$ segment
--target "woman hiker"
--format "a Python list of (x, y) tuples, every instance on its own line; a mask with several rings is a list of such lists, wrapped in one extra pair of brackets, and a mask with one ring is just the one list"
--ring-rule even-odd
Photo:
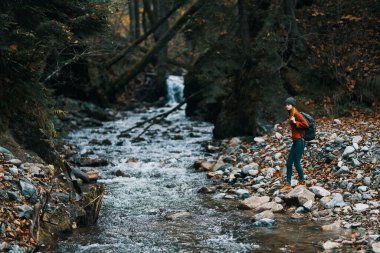
[(286, 192), (292, 189), (291, 185), (292, 173), (293, 162), (298, 173), (300, 182), (299, 185), (305, 185), (303, 170), (301, 164), (301, 159), (304, 151), (305, 143), (304, 138), (303, 140), (304, 130), (301, 128), (307, 128), (308, 124), (307, 120), (298, 112), (295, 106), (297, 101), (292, 97), (290, 97), (285, 100), (285, 107), (289, 114), (289, 118), (291, 129), (291, 136), (293, 141), (287, 161), (286, 165), (287, 169), (287, 182), (285, 186), (279, 192)]

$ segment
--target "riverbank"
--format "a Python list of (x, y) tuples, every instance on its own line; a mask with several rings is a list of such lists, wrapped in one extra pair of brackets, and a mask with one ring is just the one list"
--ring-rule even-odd
[[(340, 237), (320, 243), (325, 250), (344, 248), (354, 249), (363, 251), (371, 249), (378, 253), (380, 235), (378, 230), (379, 224), (380, 198), (379, 194), (380, 180), (380, 131), (380, 122), (378, 114), (372, 110), (363, 111), (353, 111), (352, 117), (332, 119), (326, 118), (317, 119), (318, 133), (317, 139), (308, 143), (302, 162), (306, 177), (306, 187), (298, 186), (297, 178), (292, 181), (293, 189), (287, 193), (279, 193), (284, 184), (286, 158), (291, 144), (287, 122), (276, 125), (274, 131), (263, 136), (252, 139), (240, 138), (225, 139), (219, 145), (214, 143), (206, 146), (206, 151), (219, 154), (216, 160), (197, 160), (194, 165), (198, 170), (206, 171), (213, 183), (200, 189), (202, 193), (213, 194), (217, 197), (225, 199), (234, 199), (239, 202), (239, 207), (244, 210), (248, 209), (254, 211), (253, 218), (257, 226), (271, 227), (276, 221), (278, 216), (284, 214), (295, 220), (305, 220), (325, 223), (320, 228), (321, 233), (332, 230), (341, 233)], [(295, 179), (297, 173), (293, 173)]]

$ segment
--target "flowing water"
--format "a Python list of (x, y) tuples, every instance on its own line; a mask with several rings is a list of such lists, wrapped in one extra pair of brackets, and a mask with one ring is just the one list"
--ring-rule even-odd
[[(209, 154), (205, 153), (202, 144), (212, 139), (212, 125), (202, 122), (192, 121), (186, 118), (182, 109), (170, 115), (164, 123), (154, 126), (142, 136), (145, 140), (133, 143), (132, 138), (117, 139), (119, 132), (130, 127), (142, 119), (151, 117), (171, 107), (153, 108), (141, 113), (126, 112), (122, 120), (105, 123), (103, 127), (84, 129), (71, 133), (68, 139), (79, 146), (83, 152), (90, 149), (100, 156), (105, 157), (110, 161), (110, 165), (100, 168), (100, 182), (107, 184), (107, 189), (97, 226), (77, 229), (67, 240), (59, 242), (57, 252), (233, 252), (317, 252), (322, 250), (317, 243), (338, 235), (320, 232), (320, 226), (307, 222), (292, 221), (284, 217), (278, 216), (276, 225), (271, 228), (253, 227), (252, 212), (237, 210), (235, 200), (218, 199), (216, 195), (204, 195), (197, 192), (198, 188), (211, 183), (204, 173), (196, 172), (191, 166), (195, 160), (202, 158), (211, 158)], [(165, 217), (168, 213), (186, 211), (191, 213), (191, 217), (184, 217), (169, 221)], [(109, 139), (114, 144), (109, 146), (88, 146), (91, 139)], [(137, 136), (143, 129), (136, 129), (131, 135)], [(124, 176), (115, 176), (117, 170)]]

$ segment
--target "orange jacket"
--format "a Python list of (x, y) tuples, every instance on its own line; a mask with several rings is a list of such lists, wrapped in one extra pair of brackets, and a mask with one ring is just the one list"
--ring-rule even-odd
[(293, 140), (294, 141), (299, 139), (303, 137), (305, 130), (301, 129), (304, 128), (308, 128), (309, 126), (307, 120), (297, 111), (295, 111), (294, 115), (296, 123), (295, 124), (291, 121), (290, 120), (291, 130), (291, 136)]

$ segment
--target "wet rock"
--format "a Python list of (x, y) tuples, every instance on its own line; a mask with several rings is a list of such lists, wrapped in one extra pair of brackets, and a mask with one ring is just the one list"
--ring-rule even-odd
[(305, 188), (306, 187), (301, 186), (297, 186), (297, 187), (291, 190), (290, 192), (285, 195), (284, 200), (287, 204), (292, 204), (301, 205), (305, 204), (308, 200), (314, 201), (315, 194)]
[(274, 215), (272, 211), (268, 210), (264, 211), (255, 215), (254, 216), (254, 220), (257, 221), (264, 219), (273, 219), (274, 217)]
[(216, 187), (203, 187), (199, 189), (198, 192), (201, 193), (207, 194), (212, 193), (214, 193), (216, 191)]
[(28, 199), (30, 199), (34, 202), (37, 201), (38, 195), (38, 193), (36, 188), (32, 183), (22, 180), (20, 180), (21, 191), (22, 195)]
[(322, 230), (325, 231), (329, 231), (338, 230), (340, 229), (342, 225), (342, 221), (340, 220), (338, 220), (331, 224), (325, 225), (322, 226)]
[(81, 166), (94, 167), (104, 166), (108, 165), (108, 161), (102, 158), (100, 158), (96, 156), (91, 156), (87, 157), (81, 157), (80, 160), (80, 164)]
[(241, 201), (239, 207), (242, 209), (254, 209), (265, 203), (269, 202), (270, 200), (271, 199), (267, 196), (259, 197), (255, 196), (251, 196), (253, 197), (250, 197)]
[(22, 203), (22, 201), (19, 196), (17, 192), (9, 190), (8, 192), (7, 190), (7, 195), (9, 200), (11, 201), (15, 201), (19, 203)]
[(362, 212), (367, 210), (369, 209), (369, 205), (360, 203), (356, 204), (355, 203), (354, 209), (353, 207), (354, 211), (358, 212)]
[(254, 222), (254, 226), (259, 227), (271, 227), (275, 224), (275, 220), (273, 219), (264, 218)]
[(117, 170), (115, 173), (116, 176), (119, 177), (128, 177), (127, 174), (126, 174), (122, 171), (121, 170)]
[(334, 119), (333, 122), (338, 125), (341, 125), (342, 124), (340, 120), (338, 119)]
[(291, 218), (294, 219), (303, 219), (304, 217), (304, 215), (300, 213), (295, 213), (291, 215)]
[(358, 190), (362, 192), (366, 192), (368, 188), (367, 186), (360, 186), (359, 185)]
[(200, 164), (200, 168), (201, 168), (206, 171), (212, 171), (215, 164), (215, 163), (210, 162), (206, 161), (205, 161)]
[(79, 178), (85, 183), (89, 183), (90, 181), (90, 180), (87, 174), (79, 169), (75, 168), (72, 168), (71, 171), (73, 175), (77, 178)]
[(324, 250), (330, 250), (340, 248), (342, 245), (339, 243), (330, 241), (326, 241), (322, 246)]
[(314, 193), (316, 197), (321, 197), (319, 198), (329, 196), (331, 195), (330, 191), (327, 190), (322, 187), (318, 186), (314, 186), (309, 188), (311, 192), (313, 192)]
[(275, 132), (275, 137), (280, 140), (284, 137), (278, 132)]
[(103, 141), (102, 139), (101, 145), (103, 145), (107, 146), (112, 145), (112, 142), (108, 139), (104, 139)]
[(30, 219), (32, 217), (34, 209), (30, 206), (26, 205), (21, 205), (23, 206), (19, 206), (15, 209), (17, 210), (17, 215), (21, 218)]

